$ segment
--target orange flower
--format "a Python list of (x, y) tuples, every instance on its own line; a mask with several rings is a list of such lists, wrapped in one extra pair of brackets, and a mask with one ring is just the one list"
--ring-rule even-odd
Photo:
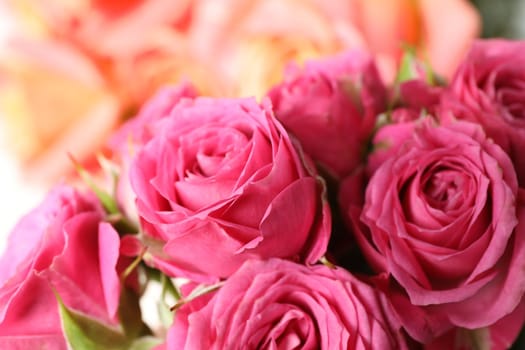
[(26, 174), (32, 179), (47, 182), (68, 173), (73, 167), (66, 154), (70, 153), (80, 160), (85, 160), (101, 149), (109, 133), (122, 121), (135, 113), (145, 100), (164, 84), (176, 83), (185, 78), (192, 80), (197, 87), (208, 93), (209, 74), (193, 64), (186, 54), (184, 39), (179, 31), (183, 27), (188, 8), (188, 2), (163, 0), (147, 1), (115, 1), (17, 0), (12, 2), (14, 12), (19, 20), (7, 46), (0, 57), (0, 72), (2, 79), (0, 86), (0, 107), (10, 145), (20, 158)]
[(366, 48), (375, 55), (386, 80), (392, 81), (405, 44), (415, 47), (422, 57), (428, 58), (438, 74), (450, 77), (462, 55), (479, 32), (480, 20), (476, 10), (465, 0), (356, 0), (226, 0), (220, 1), (202, 0), (196, 2), (189, 29), (190, 43), (195, 54), (206, 65), (215, 66), (230, 85), (229, 93), (262, 96), (269, 86), (280, 80), (284, 65), (291, 60), (302, 61), (309, 58), (328, 55), (346, 48)]
[(204, 94), (224, 96), (263, 96), (269, 88), (281, 80), (284, 66), (290, 61), (299, 61), (329, 55), (347, 48), (365, 48), (375, 54), (384, 78), (391, 82), (402, 52), (403, 42), (415, 46), (421, 55), (429, 58), (437, 72), (448, 77), (479, 29), (479, 17), (466, 0), (225, 0), (7, 0), (16, 19), (15, 44), (0, 56), (0, 103), (13, 145), (29, 173), (45, 180), (52, 179), (72, 168), (65, 155), (67, 150), (81, 160), (99, 150), (106, 133), (132, 114), (162, 85), (188, 79)]
[(116, 99), (107, 88), (103, 79), (89, 61), (69, 47), (49, 42), (47, 43), (18, 43), (17, 51), (2, 60), (1, 69), (9, 72), (1, 87), (0, 102), (11, 147), (25, 161), (27, 173), (31, 177), (47, 179), (62, 175), (69, 164), (65, 149), (81, 159), (93, 152), (92, 146), (100, 143), (102, 139), (116, 123), (120, 107)]
[(73, 44), (78, 48), (100, 56), (125, 57), (147, 50), (154, 46), (162, 45), (166, 37), (183, 28), (187, 22), (190, 14), (191, 0), (170, 1), (166, 0), (17, 0), (9, 0), (18, 18), (23, 22), (25, 29), (37, 34), (47, 35)]
[(394, 71), (402, 53), (403, 43), (415, 47), (423, 58), (428, 59), (435, 71), (446, 78), (450, 78), (454, 72), (459, 62), (470, 46), (473, 39), (478, 36), (480, 29), (480, 17), (471, 4), (465, 0), (363, 0), (354, 2), (358, 12), (358, 16), (355, 22), (372, 52), (376, 54), (388, 74)]

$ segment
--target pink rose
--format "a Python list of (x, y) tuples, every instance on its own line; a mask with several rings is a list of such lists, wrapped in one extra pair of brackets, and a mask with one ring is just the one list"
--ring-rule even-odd
[(413, 79), (402, 83), (399, 85), (398, 100), (399, 105), (391, 111), (390, 118), (395, 123), (406, 122), (416, 120), (427, 114), (427, 113), (434, 114), (439, 104), (443, 88), (439, 86), (434, 86), (430, 85), (421, 79)]
[(525, 57), (525, 41), (487, 40), (478, 40), (472, 47), (468, 55), (458, 70), (441, 102), (442, 107), (452, 111), (457, 118), (474, 121), (482, 125), (488, 135), (508, 153), (514, 164), (521, 187), (525, 186), (525, 157), (521, 154), (525, 146), (525, 68), (523, 64)]
[(352, 51), (323, 60), (307, 62), (303, 70), (293, 65), (288, 68), (283, 83), (273, 88), (268, 94), (272, 101), (276, 116), (290, 132), (298, 138), (306, 153), (332, 174), (339, 178), (349, 174), (361, 163), (367, 141), (374, 128), (376, 116), (386, 109), (386, 90), (372, 59), (369, 55), (359, 51)]
[(474, 124), (452, 120), (436, 125), (428, 118), (418, 123), (397, 124), (383, 127), (376, 136), (374, 142), (385, 146), (381, 151), (371, 155), (371, 164), (376, 167), (367, 187), (364, 205), (361, 212), (351, 205), (350, 212), (355, 224), (356, 237), (365, 255), (376, 271), (391, 275), (389, 293), (408, 332), (419, 341), (428, 341), (455, 326), (471, 329), (489, 326), (514, 310), (522, 298), (525, 288), (525, 210), (523, 193), (518, 193), (517, 179), (511, 161), (502, 149), (487, 138), (480, 127)]
[[(466, 329), (456, 328), (435, 340), (431, 343), (424, 346), (424, 350), (440, 350), (444, 349), (455, 350), (474, 350), (479, 349), (502, 350), (510, 349), (518, 336), (524, 324), (525, 316), (525, 303), (522, 302), (513, 312), (489, 327), (471, 331)], [(517, 349), (516, 345), (514, 348)]]
[[(120, 174), (127, 174), (131, 165), (132, 160), (136, 152), (148, 141), (155, 135), (157, 122), (169, 116), (172, 109), (181, 101), (185, 99), (192, 99), (197, 97), (198, 93), (196, 89), (191, 83), (185, 82), (178, 85), (165, 87), (159, 90), (141, 109), (138, 114), (123, 125), (109, 138), (108, 147), (112, 152), (114, 161), (120, 165)], [(134, 198), (135, 198), (128, 176), (121, 175), (118, 180), (116, 197), (121, 209), (125, 213), (128, 218), (138, 221), (138, 216)]]
[(314, 263), (324, 254), (330, 233), (331, 219), (328, 205), (324, 198), (324, 186), (305, 162), (304, 158), (293, 146), (287, 134), (274, 117), (268, 103), (259, 106), (254, 99), (200, 99), (184, 100), (171, 110), (169, 117), (162, 119), (156, 126), (156, 134), (147, 142), (134, 159), (130, 173), (131, 184), (137, 198), (136, 203), (145, 235), (144, 244), (150, 249), (146, 259), (170, 276), (185, 276), (201, 281), (230, 276), (246, 259), (279, 257)]
[(116, 325), (117, 320), (116, 315), (120, 293), (120, 284), (116, 269), (119, 252), (119, 236), (109, 224), (102, 222), (103, 212), (94, 196), (82, 194), (68, 187), (56, 187), (40, 205), (21, 220), (11, 233), (5, 254), (0, 260), (0, 349), (23, 349), (46, 346), (53, 349), (66, 349), (66, 344), (59, 314), (58, 303), (54, 291), (59, 295), (67, 307), (109, 325)]
[(174, 322), (167, 336), (167, 349), (298, 349), (407, 349), (407, 344), (390, 310), (385, 297), (370, 286), (358, 280), (343, 269), (331, 269), (323, 265), (308, 267), (278, 259), (273, 259), (266, 261), (251, 261), (244, 264), (216, 293), (205, 307), (190, 311), (191, 303), (177, 311)]

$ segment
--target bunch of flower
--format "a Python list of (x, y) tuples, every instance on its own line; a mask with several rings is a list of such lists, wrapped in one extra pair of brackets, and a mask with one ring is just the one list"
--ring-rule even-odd
[(286, 69), (284, 80), (270, 89), (263, 99), (204, 97), (189, 83), (164, 88), (109, 140), (110, 156), (100, 159), (108, 179), (94, 178), (76, 164), (87, 185), (83, 190), (63, 184), (53, 189), (41, 205), (24, 217), (11, 233), (6, 253), (0, 261), (0, 348), (5, 349), (49, 348), (54, 349), (367, 349), (506, 349), (513, 345), (525, 323), (525, 165), (519, 150), (525, 147), (525, 87), (525, 42), (492, 40), (475, 42), (448, 85), (436, 77), (428, 66), (407, 53), (393, 85), (385, 85), (370, 54), (356, 50)]
[[(449, 77), (470, 43), (479, 33), (480, 19), (473, 6), (466, 0), (449, 0), (440, 2), (421, 0), (389, 0), (385, 1), (347, 0), (113, 0), (1, 0), (0, 8), (0, 108), (9, 141), (7, 145), (17, 154), (29, 178), (46, 183), (74, 170), (64, 153), (70, 152), (87, 167), (93, 163), (91, 157), (113, 130), (125, 120), (136, 113), (141, 106), (161, 85), (178, 83), (182, 78), (190, 80), (203, 94), (218, 96), (262, 96), (270, 86), (281, 80), (284, 65), (290, 60), (301, 61), (332, 54), (350, 48), (367, 49), (378, 57), (382, 72), (392, 78), (402, 53), (400, 42), (415, 46), (419, 54), (427, 56), (438, 73)], [(5, 22), (12, 22), (10, 33), (5, 33)], [(6, 35), (9, 40), (6, 46), (2, 40)]]

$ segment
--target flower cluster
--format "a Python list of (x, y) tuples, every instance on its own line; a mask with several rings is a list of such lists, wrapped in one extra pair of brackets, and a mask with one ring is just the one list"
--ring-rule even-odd
[[(77, 163), (77, 169), (88, 185), (79, 190), (65, 183), (53, 189), (42, 203), (20, 221), (11, 234), (6, 252), (0, 263), (0, 348), (23, 349), (36, 345), (54, 349), (290, 349), (500, 349), (512, 347), (525, 323), (525, 164), (519, 152), (525, 144), (525, 68), (519, 64), (525, 53), (525, 43), (499, 40), (476, 41), (448, 84), (444, 82), (408, 51), (394, 83), (385, 83), (372, 55), (357, 49), (301, 65), (289, 65), (282, 80), (267, 90), (262, 99), (206, 96), (189, 83), (163, 88), (108, 140), (111, 153), (100, 159), (106, 174), (112, 175), (109, 182), (91, 176)], [(144, 299), (154, 300), (159, 310), (147, 308)], [(157, 322), (146, 321), (145, 314), (158, 314)], [(160, 293), (148, 294), (155, 285)]]

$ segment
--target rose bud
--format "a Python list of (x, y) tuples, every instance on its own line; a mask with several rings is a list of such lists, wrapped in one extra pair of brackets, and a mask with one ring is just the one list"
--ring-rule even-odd
[(323, 60), (307, 62), (303, 69), (293, 66), (288, 67), (283, 83), (273, 88), (268, 94), (272, 101), (276, 116), (291, 133), (298, 138), (306, 153), (324, 169), (336, 178), (341, 178), (351, 173), (363, 160), (364, 152), (375, 125), (376, 116), (386, 109), (386, 89), (380, 78), (371, 56), (361, 51), (352, 51)]

